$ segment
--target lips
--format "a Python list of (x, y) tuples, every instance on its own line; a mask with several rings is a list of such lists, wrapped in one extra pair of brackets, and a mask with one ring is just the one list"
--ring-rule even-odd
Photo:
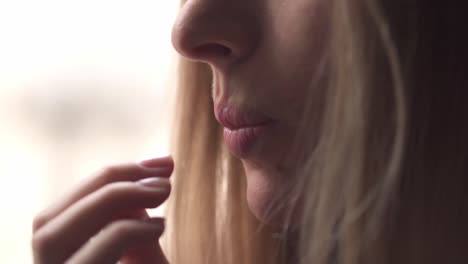
[(253, 147), (259, 140), (262, 134), (266, 132), (268, 126), (272, 123), (272, 119), (258, 112), (246, 110), (242, 111), (232, 106), (226, 105), (220, 105), (215, 108), (215, 116), (219, 123), (224, 126), (224, 139), (230, 151), (236, 156), (240, 158), (244, 158), (247, 157)]

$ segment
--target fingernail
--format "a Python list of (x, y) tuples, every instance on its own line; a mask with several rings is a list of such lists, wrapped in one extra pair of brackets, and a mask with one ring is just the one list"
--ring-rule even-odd
[(139, 164), (145, 167), (151, 168), (158, 167), (168, 167), (173, 166), (173, 160), (171, 156), (166, 156), (164, 157), (160, 157), (143, 160), (139, 162)]
[(138, 183), (147, 187), (149, 187), (163, 190), (163, 191), (167, 190), (170, 186), (170, 182), (169, 179), (161, 177), (153, 177), (151, 178), (146, 178), (138, 181)]

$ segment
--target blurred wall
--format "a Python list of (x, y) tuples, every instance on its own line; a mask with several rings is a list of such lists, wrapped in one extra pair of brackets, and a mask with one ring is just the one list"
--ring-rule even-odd
[(171, 115), (175, 53), (170, 42), (171, 25), (175, 17), (178, 1), (136, 0), (0, 0), (0, 212), (0, 263), (32, 263), (30, 248), (32, 218), (35, 214), (58, 198), (80, 179), (86, 177), (107, 164), (132, 161), (168, 153), (169, 126)]

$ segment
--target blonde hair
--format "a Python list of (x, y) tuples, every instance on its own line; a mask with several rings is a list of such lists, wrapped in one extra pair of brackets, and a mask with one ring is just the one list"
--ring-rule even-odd
[[(330, 22), (332, 26), (330, 44), (326, 55), (328, 76), (321, 137), (317, 145), (308, 151), (311, 158), (301, 166), (297, 184), (293, 186), (291, 200), (297, 203), (303, 196), (300, 227), (294, 238), (276, 239), (269, 228), (257, 221), (249, 211), (245, 197), (246, 182), (240, 161), (230, 155), (222, 145), (222, 129), (214, 119), (211, 91), (212, 72), (206, 65), (181, 59), (179, 67), (180, 76), (178, 84), (173, 152), (176, 168), (167, 218), (166, 243), (169, 261), (174, 264), (285, 263), (292, 260), (286, 251), (293, 239), (294, 254), (300, 264), (324, 264), (335, 261), (341, 264), (372, 263), (461, 263), (468, 259), (468, 254), (464, 247), (468, 241), (467, 223), (468, 151), (468, 105), (463, 100), (468, 82), (463, 72), (463, 61), (467, 61), (466, 38), (462, 35), (464, 22), (462, 9), (450, 8), (450, 1), (364, 0), (334, 0)], [(292, 206), (288, 213), (290, 219), (296, 207)], [(303, 128), (298, 134), (306, 132), (306, 118)], [(451, 28), (443, 28), (437, 23), (443, 23)], [(305, 110), (304, 118), (312, 115)]]

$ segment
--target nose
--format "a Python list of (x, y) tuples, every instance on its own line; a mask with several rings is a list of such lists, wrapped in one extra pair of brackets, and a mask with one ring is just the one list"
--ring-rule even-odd
[(225, 68), (232, 64), (248, 57), (254, 50), (259, 38), (259, 31), (256, 23), (254, 11), (252, 7), (252, 0), (186, 0), (182, 6), (176, 21), (172, 29), (172, 43), (175, 49), (184, 57), (190, 60), (205, 62), (216, 68)]

